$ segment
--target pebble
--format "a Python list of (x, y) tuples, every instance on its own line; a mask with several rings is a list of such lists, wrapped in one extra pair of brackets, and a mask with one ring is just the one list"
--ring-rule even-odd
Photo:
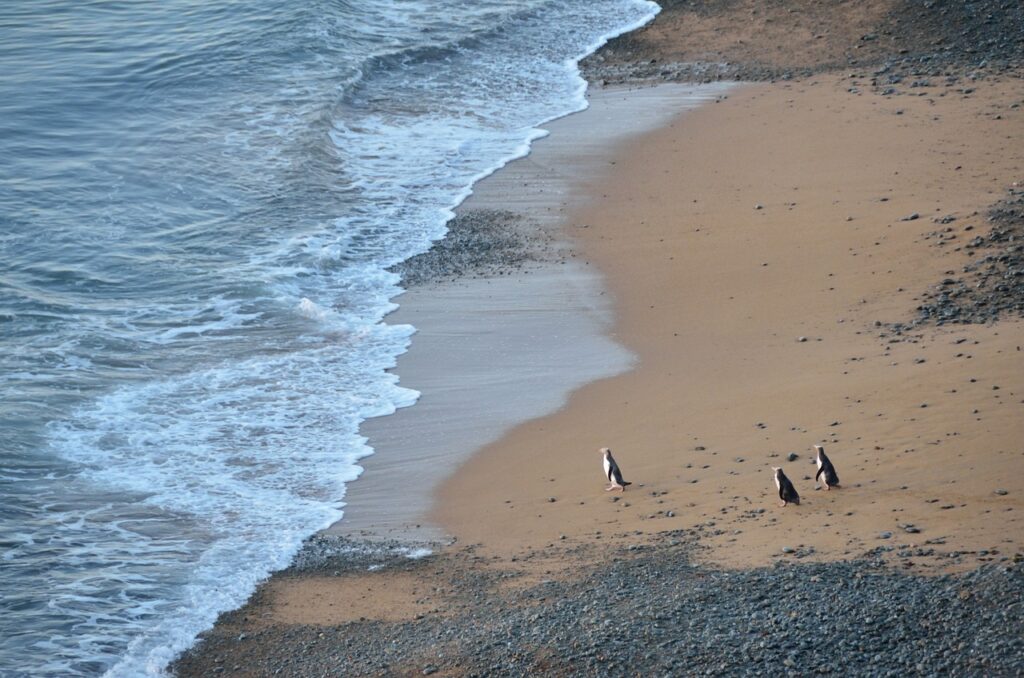
[(408, 288), (463, 277), (478, 277), (504, 275), (522, 270), (523, 265), (529, 262), (551, 260), (550, 236), (525, 224), (522, 216), (512, 211), (480, 208), (462, 211), (446, 224), (449, 233), (426, 252), (395, 265), (391, 270), (402, 276), (402, 286)]
[[(917, 318), (906, 326), (895, 324), (889, 327), (897, 331), (916, 325), (955, 323), (959, 324), (990, 323), (1004, 316), (1024, 316), (1024, 305), (1020, 301), (1024, 295), (1024, 276), (1018, 274), (1024, 266), (1024, 252), (1018, 243), (1024, 236), (1024, 192), (1018, 188), (1010, 188), (1008, 197), (989, 209), (988, 220), (992, 225), (988, 234), (970, 239), (963, 247), (973, 258), (961, 269), (964, 275), (959, 279), (946, 277), (939, 284), (929, 287), (922, 295)], [(925, 238), (935, 238), (939, 246), (949, 241), (954, 235), (947, 232), (951, 227), (929, 234)]]
[[(229, 634), (217, 627), (172, 667), (180, 678), (213, 675), (216, 657), (248, 674), (294, 676), (403, 674), (399, 667), (418, 667), (421, 675), (594, 676), (617, 675), (754, 675), (776, 665), (811, 675), (821, 663), (820, 638), (828, 637), (843, 660), (841, 675), (1016, 675), (1024, 664), (1024, 606), (1005, 604), (1024, 597), (1024, 564), (990, 563), (964, 574), (932, 577), (905, 574), (870, 555), (862, 560), (810, 563), (800, 557), (812, 549), (781, 546), (787, 556), (774, 566), (738, 570), (702, 565), (690, 558), (701, 552), (697, 531), (673, 530), (642, 544), (628, 543), (583, 555), (559, 575), (532, 584), (518, 572), (492, 567), (465, 567), (465, 552), (450, 553), (447, 561), (435, 564), (399, 559), (400, 566), (430, 577), (442, 576), (451, 596), (451, 607), (413, 623), (377, 621), (331, 626), (262, 625), (258, 632), (258, 648), (236, 643), (237, 627)], [(954, 596), (956, 605), (935, 605)]]

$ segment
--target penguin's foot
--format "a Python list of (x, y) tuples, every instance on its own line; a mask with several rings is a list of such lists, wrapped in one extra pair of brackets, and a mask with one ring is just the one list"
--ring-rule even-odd
[(781, 506), (779, 507), (784, 507), (786, 506), (788, 502), (784, 501), (781, 501), (779, 505)]

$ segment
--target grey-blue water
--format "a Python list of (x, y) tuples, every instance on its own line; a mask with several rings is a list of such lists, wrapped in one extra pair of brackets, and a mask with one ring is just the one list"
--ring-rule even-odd
[(657, 7), (642, 0), (516, 0), (453, 3), (442, 0), (228, 1), (7, 0), (0, 8), (0, 516), (0, 674), (6, 676), (155, 675), (223, 610), (239, 606), (267, 573), (287, 565), (303, 538), (341, 518), (345, 485), (359, 475), (358, 459), (372, 452), (358, 432), (361, 421), (413, 403), (417, 397), (386, 371), (409, 343), (414, 328), (383, 323), (400, 288), (387, 267), (429, 247), (475, 180), (527, 151), (540, 123), (584, 106), (575, 62), (606, 38), (650, 19)]

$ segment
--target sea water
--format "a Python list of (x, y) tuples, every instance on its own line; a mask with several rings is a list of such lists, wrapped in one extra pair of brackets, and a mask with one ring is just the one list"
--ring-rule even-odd
[(361, 473), (358, 461), (373, 451), (358, 433), (360, 422), (412, 404), (418, 396), (387, 371), (408, 346), (415, 328), (387, 324), (401, 280), (387, 268), (430, 247), (475, 181), (528, 150), (543, 122), (585, 107), (576, 61), (611, 36), (643, 24), (658, 8), (642, 0), (512, 0), (454, 3), (441, 0), (297, 0), (119, 2), (112, 0), (7, 0), (0, 9), (0, 537), (0, 674), (7, 676), (155, 676), (223, 611), (239, 606), (268, 573), (286, 566), (305, 537), (343, 517), (345, 487)]

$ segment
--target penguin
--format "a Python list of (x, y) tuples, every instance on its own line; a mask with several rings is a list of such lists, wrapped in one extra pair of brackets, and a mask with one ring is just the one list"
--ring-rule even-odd
[(781, 500), (780, 506), (785, 506), (789, 503), (800, 504), (800, 498), (792, 483), (784, 473), (781, 467), (773, 467), (775, 483), (779, 491), (779, 496)]
[(816, 482), (820, 476), (823, 476), (823, 482), (826, 492), (833, 487), (838, 487), (840, 481), (833, 465), (825, 453), (822, 445), (813, 445), (816, 452), (816, 457), (817, 471), (815, 477)]
[(601, 448), (600, 451), (603, 456), (603, 465), (605, 476), (610, 484), (606, 489), (607, 492), (615, 489), (624, 492), (625, 487), (633, 483), (624, 481), (621, 470), (613, 457), (609, 448)]

